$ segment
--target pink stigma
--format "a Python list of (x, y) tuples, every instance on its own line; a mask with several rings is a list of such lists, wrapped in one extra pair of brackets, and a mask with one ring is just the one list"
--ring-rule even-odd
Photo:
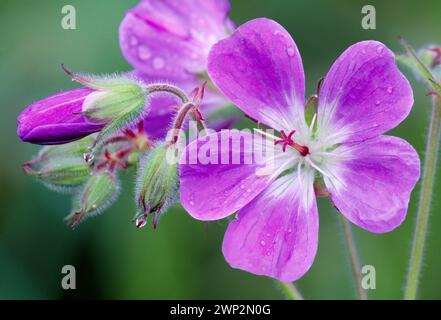
[(292, 140), (292, 137), (296, 131), (295, 130), (291, 131), (287, 136), (283, 129), (280, 132), (283, 138), (283, 139), (274, 141), (274, 144), (277, 145), (281, 143), (283, 144), (282, 148), (283, 152), (286, 152), (286, 147), (289, 146), (295, 149), (303, 156), (309, 155), (309, 151), (308, 147), (299, 145)]

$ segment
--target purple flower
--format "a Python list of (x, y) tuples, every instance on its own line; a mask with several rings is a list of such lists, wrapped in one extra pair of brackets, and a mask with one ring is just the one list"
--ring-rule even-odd
[(99, 131), (104, 127), (103, 123), (91, 122), (85, 115), (81, 114), (83, 103), (87, 96), (95, 91), (87, 88), (81, 88), (58, 93), (39, 101), (35, 102), (21, 112), (18, 118), (17, 134), (23, 141), (38, 144), (61, 144), (76, 140), (95, 132)]
[[(212, 45), (224, 38), (233, 31), (233, 23), (228, 17), (230, 5), (228, 0), (143, 0), (136, 6), (128, 11), (119, 28), (120, 47), (125, 58), (135, 69), (134, 75), (148, 83), (162, 81), (171, 82), (188, 92), (201, 85), (202, 81), (207, 78), (207, 58)], [(152, 138), (164, 138), (176, 109), (176, 100), (165, 95), (160, 95), (152, 98), (151, 103), (151, 110), (145, 122), (146, 131), (152, 134)], [(207, 88), (206, 94), (201, 109), (204, 116), (209, 117), (222, 107), (228, 106), (229, 101), (214, 88)], [(214, 123), (217, 127), (231, 124), (236, 119), (232, 116), (224, 123)]]
[[(420, 162), (416, 151), (403, 139), (382, 134), (396, 126), (407, 117), (413, 103), (413, 94), (409, 83), (396, 67), (394, 54), (384, 45), (375, 41), (364, 41), (351, 46), (337, 59), (324, 80), (319, 93), (317, 112), (309, 124), (305, 117), (305, 86), (303, 66), (296, 44), (284, 28), (272, 20), (258, 18), (239, 27), (233, 35), (215, 45), (209, 56), (208, 69), (210, 77), (223, 93), (248, 115), (280, 132), (283, 138), (266, 135), (274, 147), (275, 171), (264, 170), (257, 161), (240, 164), (197, 163), (180, 165), (181, 202), (193, 217), (205, 221), (222, 219), (240, 210), (228, 227), (223, 244), (223, 254), (231, 266), (259, 275), (265, 275), (286, 282), (297, 280), (305, 274), (312, 264), (316, 254), (318, 242), (318, 214), (313, 182), (322, 179), (333, 203), (344, 216), (359, 227), (374, 233), (388, 232), (400, 225), (406, 216), (410, 194), (420, 176)], [(215, 159), (245, 158), (252, 150), (250, 142), (256, 135), (231, 131), (230, 139), (242, 139), (239, 148), (222, 148), (213, 154)], [(187, 154), (193, 149), (207, 148), (206, 141), (217, 141), (222, 133), (215, 133), (204, 139), (195, 141), (187, 147)]]
[(128, 62), (139, 72), (158, 79), (164, 78), (175, 81), (192, 79), (196, 76), (206, 72), (207, 59), (211, 46), (228, 35), (231, 30), (232, 23), (227, 17), (230, 8), (229, 1), (225, 0), (143, 0), (136, 6), (128, 11), (120, 26), (120, 45), (123, 53)]

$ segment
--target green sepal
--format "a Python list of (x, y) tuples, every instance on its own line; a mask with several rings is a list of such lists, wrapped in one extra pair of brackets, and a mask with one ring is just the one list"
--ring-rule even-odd
[(149, 214), (154, 214), (154, 225), (156, 224), (159, 217), (168, 207), (176, 201), (178, 184), (177, 173), (177, 163), (174, 161), (170, 161), (169, 157), (173, 152), (175, 147), (168, 144), (159, 144), (146, 155), (142, 157), (139, 164), (138, 179), (136, 185), (136, 199), (140, 214), (146, 216)]
[(65, 222), (72, 228), (76, 226), (87, 217), (95, 215), (103, 211), (113, 204), (119, 195), (120, 187), (120, 183), (115, 174), (109, 172), (105, 170), (101, 170), (91, 175), (78, 194), (75, 196), (74, 201), (73, 209), (72, 213), (65, 218)]
[(42, 182), (49, 188), (56, 191), (70, 191), (71, 188), (76, 188), (85, 182), (89, 177), (92, 171), (89, 165), (80, 157), (68, 157), (64, 158), (56, 158), (49, 160), (42, 166), (40, 170), (33, 175)]

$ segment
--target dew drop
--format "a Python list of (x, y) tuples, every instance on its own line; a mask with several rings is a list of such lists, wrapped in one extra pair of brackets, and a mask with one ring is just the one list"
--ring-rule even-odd
[(243, 185), (241, 185), (240, 188), (243, 189), (246, 187)]
[(266, 242), (263, 240), (259, 243), (263, 246), (265, 246)]
[(392, 87), (388, 87), (387, 90), (387, 91), (390, 95), (391, 93), (392, 95), (393, 89)]
[(136, 219), (136, 227), (138, 228), (142, 228), (146, 226), (147, 222), (147, 220), (145, 216), (141, 216)]
[(160, 58), (161, 57), (156, 57), (153, 61), (153, 67), (158, 70), (162, 69), (165, 65), (165, 63), (164, 59)]
[(276, 36), (278, 36), (282, 35), (282, 32), (280, 30), (276, 30), (272, 33)]
[(192, 206), (195, 204), (193, 203), (195, 202), (191, 201), (188, 203)]
[(271, 254), (271, 252), (269, 251), (265, 254), (268, 256), (272, 255)]
[(247, 189), (247, 191), (249, 194), (252, 190), (251, 189)]
[(375, 103), (376, 106), (380, 105), (381, 102), (378, 100), (376, 100)]
[(288, 46), (287, 51), (288, 56), (292, 56), (290, 57), (294, 56), (295, 52), (295, 51), (294, 47), (289, 47)]
[(288, 235), (289, 234), (292, 233), (292, 229), (291, 228), (287, 230)]
[(147, 47), (143, 45), (138, 48), (138, 54), (140, 59), (142, 60), (146, 60), (150, 59), (152, 55), (151, 52), (148, 47)]
[(376, 51), (379, 55), (380, 54), (384, 51), (384, 46), (382, 45), (378, 45), (376, 49)]
[(130, 42), (129, 40), (131, 46), (136, 46), (138, 44), (138, 40), (135, 36), (131, 36), (130, 38)]

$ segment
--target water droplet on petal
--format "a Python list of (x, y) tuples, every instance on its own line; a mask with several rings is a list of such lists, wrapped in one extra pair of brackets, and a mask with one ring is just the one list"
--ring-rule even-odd
[(247, 189), (247, 191), (249, 194), (252, 190), (251, 189)]
[(292, 56), (291, 57), (295, 55), (295, 48), (293, 47), (289, 47), (288, 46), (287, 51), (288, 56)]
[(378, 100), (376, 100), (375, 103), (376, 106), (380, 105), (381, 102)]
[(292, 229), (291, 228), (287, 230), (288, 235), (289, 234), (292, 233)]
[(392, 94), (393, 90), (393, 87), (388, 87), (387, 90), (388, 93), (391, 94)]
[(266, 242), (263, 240), (259, 243), (263, 246), (265, 246)]
[(193, 203), (195, 202), (191, 201), (188, 203), (192, 206), (195, 204)]
[(246, 187), (243, 185), (241, 185), (240, 188), (243, 189)]
[(153, 67), (158, 70), (162, 69), (165, 65), (165, 63), (164, 59), (160, 58), (161, 57), (156, 57), (153, 61)]
[(136, 46), (138, 44), (138, 40), (135, 36), (131, 36), (129, 41), (131, 46)]
[(376, 51), (379, 55), (380, 54), (384, 51), (384, 46), (382, 45), (378, 45), (376, 49)]
[(282, 35), (282, 32), (280, 30), (276, 30), (272, 33), (276, 36), (278, 36)]
[(140, 59), (142, 60), (146, 60), (150, 59), (152, 55), (151, 52), (147, 46), (143, 45), (138, 48), (138, 54)]

